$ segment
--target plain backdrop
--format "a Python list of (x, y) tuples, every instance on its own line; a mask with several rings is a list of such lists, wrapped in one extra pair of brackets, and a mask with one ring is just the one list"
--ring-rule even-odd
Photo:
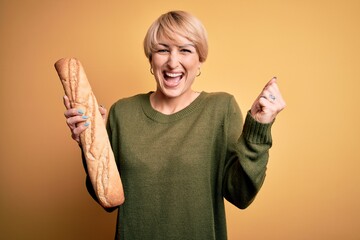
[(117, 99), (156, 89), (155, 83), (142, 49), (142, 41), (148, 27), (161, 14), (170, 10), (186, 10), (197, 16), (206, 26), (209, 36), (209, 57), (201, 69), (202, 73), (193, 86), (198, 91), (226, 91), (235, 96), (243, 112), (247, 111), (267, 81), (277, 75), (280, 88), (288, 106), (278, 117), (273, 127), (273, 145), (265, 183), (253, 204), (246, 210), (240, 210), (227, 203), (227, 219), (229, 240), (246, 239), (291, 240), (318, 239), (360, 239), (360, 187), (359, 121), (360, 55), (360, 1), (342, 0), (225, 0), (221, 1), (189, 0), (176, 1), (144, 0), (60, 1), (44, 0), (0, 0), (0, 104), (1, 108), (0, 127), (0, 235), (2, 239), (113, 239), (116, 220), (116, 213), (107, 213), (87, 195), (84, 183), (84, 173), (77, 144), (72, 140), (63, 115), (64, 109), (62, 99), (64, 92), (53, 66), (54, 62), (63, 57), (78, 57), (83, 64), (98, 101), (109, 108)]

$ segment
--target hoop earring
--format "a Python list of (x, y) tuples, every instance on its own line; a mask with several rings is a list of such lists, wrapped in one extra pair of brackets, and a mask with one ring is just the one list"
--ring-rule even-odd
[(150, 72), (153, 76), (154, 74), (152, 67), (150, 68)]
[(199, 73), (195, 76), (198, 77), (201, 75), (201, 71), (199, 67)]

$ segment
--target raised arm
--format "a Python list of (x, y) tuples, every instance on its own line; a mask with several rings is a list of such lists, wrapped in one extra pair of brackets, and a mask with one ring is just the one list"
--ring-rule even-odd
[(285, 107), (285, 103), (282, 97), (276, 82), (276, 78), (272, 78), (265, 86), (254, 102), (251, 109), (246, 116), (243, 128), (241, 128), (241, 115), (240, 110), (234, 100), (229, 109), (229, 129), (228, 134), (229, 138), (228, 155), (228, 159), (225, 166), (224, 185), (224, 197), (236, 206), (242, 209), (248, 207), (254, 199), (264, 182), (269, 155), (269, 150), (272, 145), (271, 127), (277, 114)]

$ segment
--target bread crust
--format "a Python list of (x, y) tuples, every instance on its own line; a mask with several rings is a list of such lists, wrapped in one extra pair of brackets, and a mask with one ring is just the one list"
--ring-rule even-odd
[(62, 58), (55, 63), (55, 68), (61, 81), (64, 91), (70, 102), (71, 108), (83, 109), (85, 115), (89, 117), (87, 121), (90, 125), (80, 135), (80, 142), (86, 161), (87, 168), (90, 179), (100, 204), (104, 207), (112, 207), (120, 205), (124, 202), (123, 188), (119, 173), (111, 147), (106, 129), (104, 120), (99, 110), (99, 106), (91, 87), (81, 62), (75, 58)]

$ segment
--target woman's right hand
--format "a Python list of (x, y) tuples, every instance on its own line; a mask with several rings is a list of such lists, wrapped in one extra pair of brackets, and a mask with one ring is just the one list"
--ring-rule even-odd
[[(76, 142), (80, 143), (80, 133), (84, 131), (88, 126), (89, 123), (87, 122), (88, 116), (84, 115), (84, 111), (81, 109), (71, 108), (70, 102), (69, 98), (65, 95), (63, 99), (64, 100), (64, 104), (67, 110), (64, 113), (64, 114), (66, 118), (66, 122), (71, 131), (71, 136)], [(82, 123), (84, 124), (79, 124)]]

